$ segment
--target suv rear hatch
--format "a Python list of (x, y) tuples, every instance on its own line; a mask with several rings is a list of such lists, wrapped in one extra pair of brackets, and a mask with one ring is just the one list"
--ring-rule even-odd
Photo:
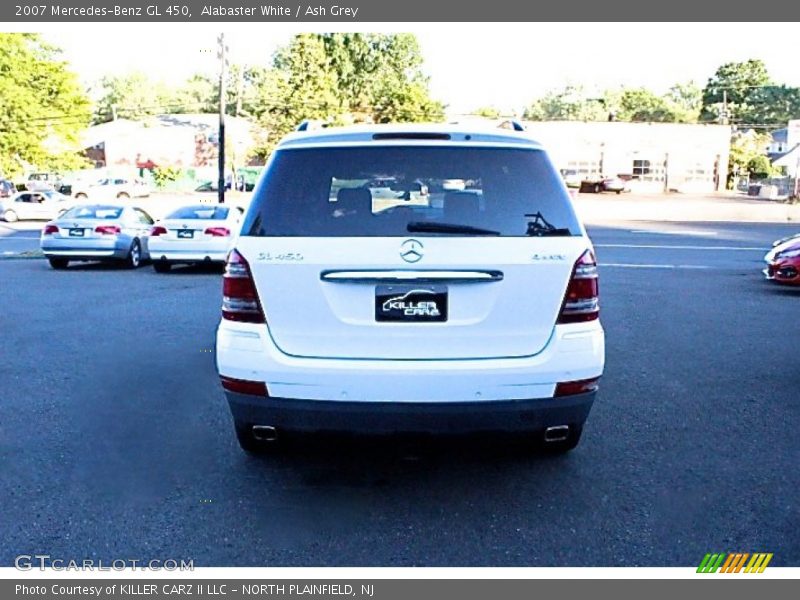
[(586, 236), (576, 218), (563, 183), (544, 152), (531, 147), (396, 143), (365, 146), (285, 149), (276, 153), (256, 191), (236, 248), (248, 262), (272, 338), (281, 351), (293, 356), (347, 359), (471, 359), (528, 356), (540, 352), (551, 338), (575, 262), (587, 248)]

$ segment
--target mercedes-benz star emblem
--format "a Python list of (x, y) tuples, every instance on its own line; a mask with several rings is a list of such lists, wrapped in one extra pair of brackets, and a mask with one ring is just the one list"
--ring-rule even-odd
[(423, 255), (423, 244), (415, 239), (409, 239), (402, 243), (400, 250), (400, 255), (403, 260), (409, 263), (415, 263), (422, 259)]

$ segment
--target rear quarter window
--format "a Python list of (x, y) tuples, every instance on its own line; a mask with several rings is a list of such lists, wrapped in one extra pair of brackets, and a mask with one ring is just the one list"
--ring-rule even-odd
[[(561, 177), (543, 151), (526, 148), (451, 146), (376, 146), (283, 149), (276, 152), (256, 189), (242, 229), (243, 235), (328, 237), (333, 236), (407, 236), (414, 226), (444, 224), (484, 229), (500, 236), (529, 236), (535, 213), (564, 235), (581, 235), (581, 229)], [(441, 231), (424, 235), (445, 235)]]

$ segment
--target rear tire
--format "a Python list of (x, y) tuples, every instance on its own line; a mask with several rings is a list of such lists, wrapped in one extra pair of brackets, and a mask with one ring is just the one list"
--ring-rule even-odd
[(172, 266), (169, 262), (165, 261), (153, 261), (153, 267), (156, 273), (167, 273), (171, 270), (171, 266)]
[(139, 267), (141, 263), (141, 245), (138, 239), (135, 239), (131, 245), (127, 258), (125, 260), (126, 266), (131, 269), (135, 269)]
[(18, 216), (17, 215), (14, 211), (9, 209), (5, 211), (3, 215), (3, 219), (7, 222), (12, 223), (17, 221), (18, 220)]
[(125, 192), (121, 192), (115, 197), (118, 199), (129, 199), (130, 197), (131, 196), (127, 193)]
[(69, 264), (69, 260), (64, 258), (57, 258), (53, 257), (48, 259), (48, 261), (51, 267), (56, 270), (63, 270), (67, 268)]

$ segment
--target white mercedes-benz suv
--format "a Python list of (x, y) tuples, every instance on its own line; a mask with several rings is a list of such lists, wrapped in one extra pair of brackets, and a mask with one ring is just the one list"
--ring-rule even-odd
[(240, 234), (228, 258), (224, 277), (222, 312), (216, 343), (217, 368), (232, 412), (238, 441), (246, 451), (273, 448), (284, 432), (517, 432), (531, 435), (555, 451), (574, 449), (594, 400), (604, 365), (604, 333), (599, 320), (597, 267), (591, 243), (575, 213), (567, 189), (543, 148), (521, 132), (501, 129), (478, 130), (452, 125), (384, 125), (299, 131), (282, 139), (257, 185)]

